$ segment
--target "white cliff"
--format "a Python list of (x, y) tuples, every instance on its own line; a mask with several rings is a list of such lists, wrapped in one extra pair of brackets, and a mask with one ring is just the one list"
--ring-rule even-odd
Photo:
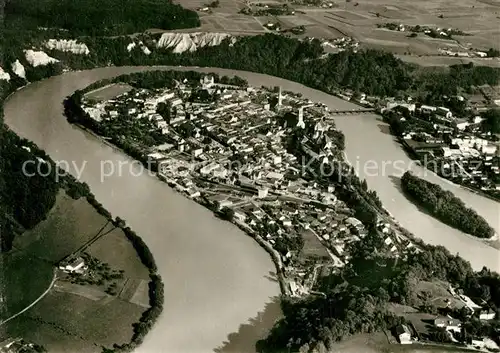
[(20, 60), (16, 60), (12, 65), (12, 70), (17, 76), (25, 79), (26, 78), (26, 74), (24, 66), (18, 61)]
[(47, 65), (52, 63), (56, 63), (60, 61), (56, 59), (51, 57), (44, 52), (42, 51), (25, 50), (24, 52), (28, 63), (34, 67)]
[(45, 43), (45, 47), (52, 50), (57, 50), (66, 52), (70, 52), (74, 54), (80, 54), (87, 55), (90, 53), (89, 49), (85, 43), (79, 43), (75, 40), (71, 40), (61, 39), (60, 40), (54, 39), (50, 39)]
[(135, 48), (138, 46), (140, 46), (139, 47), (145, 55), (149, 55), (151, 54), (151, 50), (141, 41), (137, 44), (134, 42), (129, 43), (127, 46), (127, 51), (130, 52)]
[(141, 48), (144, 54), (146, 55), (150, 55), (151, 53), (150, 49), (146, 46), (142, 45)]
[(227, 33), (207, 33), (197, 32), (195, 33), (163, 33), (157, 44), (157, 48), (168, 48), (172, 49), (174, 53), (181, 53), (187, 51), (195, 51), (200, 47), (220, 45), (222, 41), (230, 37), (233, 44), (237, 40), (233, 36)]
[(128, 44), (127, 47), (127, 51), (130, 52), (136, 47), (136, 43), (134, 42), (132, 42)]
[(4, 71), (2, 67), (0, 67), (0, 80), (10, 81), (10, 75), (6, 72)]

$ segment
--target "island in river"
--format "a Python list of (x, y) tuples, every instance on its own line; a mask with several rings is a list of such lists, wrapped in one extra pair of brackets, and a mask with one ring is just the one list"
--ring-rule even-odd
[(476, 237), (490, 239), (495, 235), (494, 229), (479, 215), (472, 209), (465, 206), (461, 200), (457, 198), (450, 192), (446, 191), (434, 184), (421, 179), (413, 175), (409, 172), (406, 172), (401, 179), (401, 184), (404, 191), (419, 205), (446, 224), (461, 230)]

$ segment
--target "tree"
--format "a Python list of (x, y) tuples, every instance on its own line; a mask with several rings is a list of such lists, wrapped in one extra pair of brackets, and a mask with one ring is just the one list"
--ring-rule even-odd
[(223, 207), (220, 213), (222, 218), (228, 221), (232, 221), (234, 217), (235, 211), (232, 209), (228, 207)]
[(499, 57), (500, 55), (500, 51), (496, 49), (492, 48), (490, 48), (487, 52), (487, 56), (490, 57)]
[(482, 114), (482, 118), (484, 119), (482, 123), (483, 130), (488, 132), (495, 133), (500, 133), (500, 109), (498, 108), (493, 108), (495, 109), (490, 109), (485, 112)]

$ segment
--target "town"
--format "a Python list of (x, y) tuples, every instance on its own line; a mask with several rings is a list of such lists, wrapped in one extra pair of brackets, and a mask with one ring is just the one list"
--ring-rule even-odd
[[(349, 258), (348, 245), (363, 238), (368, 232), (362, 222), (354, 217), (354, 211), (338, 198), (334, 186), (327, 185), (307, 176), (313, 161), (325, 165), (341, 159), (340, 149), (335, 142), (339, 133), (335, 128), (333, 119), (327, 107), (304, 99), (290, 92), (282, 92), (280, 87), (272, 90), (216, 84), (212, 76), (205, 76), (198, 85), (177, 82), (176, 88), (155, 90), (137, 89), (121, 84), (116, 84), (85, 93), (83, 110), (101, 126), (101, 130), (131, 136), (131, 129), (139, 129), (133, 142), (147, 160), (150, 167), (158, 171), (158, 176), (175, 189), (237, 224), (249, 233), (262, 238), (267, 247), (273, 249), (282, 264), (286, 292), (293, 296), (304, 296), (313, 291), (319, 271), (328, 272), (343, 267)], [(388, 250), (396, 256), (403, 256), (415, 246), (410, 240), (381, 219), (378, 226)], [(308, 159), (296, 155), (290, 149), (291, 135), (300, 129), (305, 133), (299, 144)], [(108, 96), (106, 92), (121, 92), (112, 99), (97, 102), (96, 97)], [(157, 139), (152, 141), (151, 136), (157, 134)]]
[(362, 106), (376, 109), (390, 125), (392, 133), (397, 136), (403, 146), (413, 158), (419, 160), (421, 164), (442, 177), (496, 200), (500, 200), (500, 142), (494, 127), (491, 132), (486, 129), (500, 119), (496, 116), (500, 102), (500, 95), (494, 88), (486, 85), (479, 88), (478, 93), (467, 98), (461, 95), (450, 97), (446, 96), (440, 97), (444, 105), (437, 106), (423, 104), (410, 96), (398, 99), (394, 97), (384, 98), (374, 97), (361, 93), (356, 94), (349, 90), (336, 93), (343, 99), (353, 101)]
[[(177, 79), (172, 87), (147, 89), (116, 82), (87, 92), (83, 95), (81, 107), (96, 131), (105, 138), (115, 142), (156, 171), (159, 178), (181, 193), (212, 210), (221, 218), (235, 224), (251, 236), (270, 253), (277, 267), (276, 279), (280, 284), (283, 294), (290, 298), (304, 298), (308, 296), (324, 296), (319, 279), (340, 271), (350, 263), (351, 252), (364, 238), (374, 236), (381, 241), (377, 252), (396, 261), (405, 261), (410, 254), (421, 252), (421, 243), (404, 231), (392, 217), (379, 212), (375, 225), (369, 225), (355, 217), (356, 213), (340, 196), (348, 187), (338, 183), (323, 182), (328, 175), (315, 175), (320, 171), (325, 172), (327, 164), (339, 169), (344, 168), (342, 157), (343, 141), (335, 127), (332, 112), (325, 105), (305, 99), (297, 94), (282, 91), (280, 87), (270, 88), (248, 87), (244, 82), (228, 83), (212, 76), (204, 76), (198, 81)], [(497, 315), (484, 301), (480, 305), (450, 285), (422, 282), (419, 296), (429, 305), (425, 310), (410, 312), (404, 315), (406, 322), (393, 328), (394, 343), (437, 342), (441, 344), (456, 344), (486, 351), (498, 349), (495, 335), (483, 332), (463, 333), (470, 320), (491, 321)], [(379, 103), (371, 104), (363, 94), (359, 99), (366, 107), (377, 108)], [(408, 103), (391, 102), (385, 109), (400, 112), (397, 107)], [(484, 154), (497, 151), (485, 143)]]

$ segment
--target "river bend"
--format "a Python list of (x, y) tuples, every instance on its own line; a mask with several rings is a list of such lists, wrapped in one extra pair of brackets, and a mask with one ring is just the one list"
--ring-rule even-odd
[[(55, 160), (69, 162), (72, 175), (85, 164), (80, 180), (86, 182), (99, 201), (115, 216), (121, 217), (141, 236), (152, 251), (165, 284), (165, 301), (164, 312), (139, 349), (140, 352), (206, 353), (224, 347), (216, 352), (252, 353), (253, 341), (265, 333), (279, 313), (278, 305), (274, 304), (279, 293), (279, 285), (268, 277), (275, 270), (268, 254), (249, 237), (229, 223), (218, 220), (209, 211), (170, 189), (167, 185), (146, 174), (138, 176), (139, 165), (101, 181), (101, 161), (108, 160), (114, 163), (132, 163), (131, 159), (118, 150), (107, 145), (97, 138), (67, 123), (62, 113), (62, 102), (64, 98), (98, 80), (132, 72), (156, 69), (194, 70), (243, 77), (253, 86), (281, 86), (285, 90), (303, 93), (304, 97), (327, 104), (333, 110), (346, 110), (356, 108), (353, 104), (293, 82), (265, 75), (231, 70), (169, 67), (110, 67), (84, 71), (72, 72), (31, 84), (12, 95), (5, 104), (5, 122), (16, 133), (34, 142)], [(366, 173), (361, 167), (359, 174), (367, 178), (369, 188), (376, 190), (385, 206), (403, 226), (428, 243), (442, 245), (470, 261), (475, 269), (486, 266), (499, 272), (500, 266), (499, 251), (475, 239), (445, 225), (419, 210), (401, 194), (397, 179), (391, 176), (401, 172), (391, 165), (382, 173)], [(369, 161), (401, 161), (409, 167), (412, 163), (375, 115), (340, 117), (336, 119), (337, 126), (346, 136), (346, 153), (351, 162), (365, 164)], [(487, 219), (498, 233), (500, 228), (500, 204), (465, 190), (428, 173), (425, 178), (453, 192)], [(255, 329), (247, 325), (249, 319), (259, 323)], [(422, 167), (414, 165), (410, 168), (421, 175)]]

